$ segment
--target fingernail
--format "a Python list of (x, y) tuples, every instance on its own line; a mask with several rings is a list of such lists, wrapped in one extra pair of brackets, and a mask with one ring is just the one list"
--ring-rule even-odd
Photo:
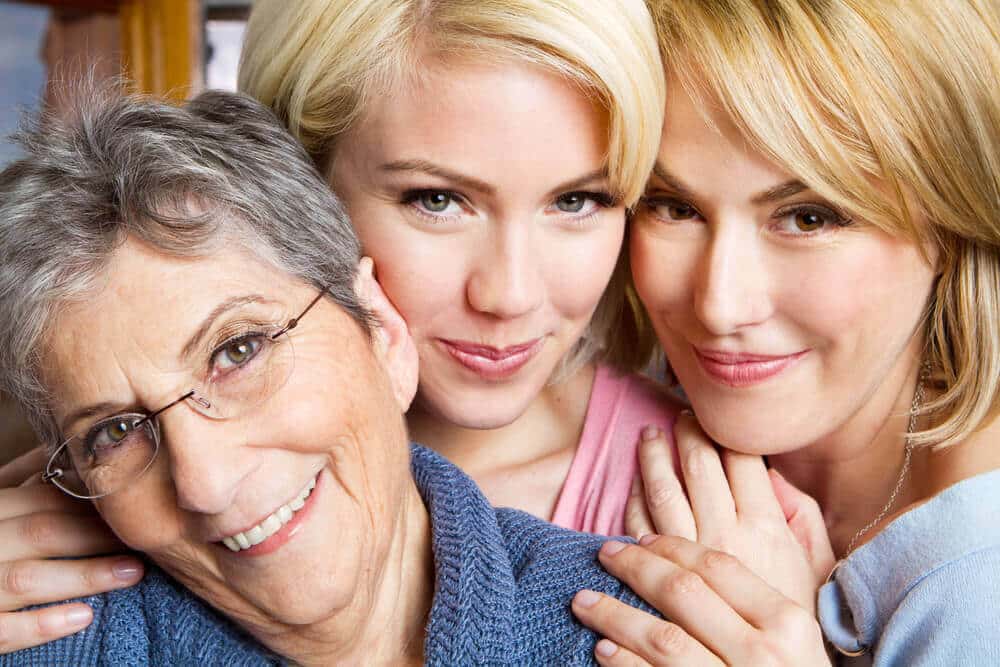
[(616, 541), (608, 541), (603, 544), (600, 550), (602, 554), (609, 556), (613, 556), (623, 550), (627, 545), (624, 543)]
[(656, 426), (648, 425), (643, 428), (641, 435), (642, 439), (646, 441), (652, 440), (658, 437), (660, 431)]
[(67, 627), (79, 627), (88, 625), (92, 621), (93, 615), (92, 609), (86, 605), (82, 607), (75, 607), (67, 610), (64, 616), (64, 621)]
[(134, 560), (130, 559), (122, 559), (112, 564), (112, 571), (115, 577), (122, 581), (134, 581), (140, 577), (143, 569), (141, 564)]
[(618, 650), (618, 645), (607, 639), (601, 639), (597, 644), (595, 649), (598, 655), (605, 658), (613, 656)]
[(694, 414), (693, 410), (689, 408), (685, 408), (680, 411), (679, 415), (684, 416), (692, 417), (695, 415)]
[(647, 546), (653, 543), (659, 539), (660, 535), (651, 533), (645, 535), (639, 540), (639, 544), (643, 546)]
[(579, 606), (585, 608), (589, 608), (595, 605), (600, 600), (600, 595), (594, 591), (588, 590), (580, 590), (574, 598), (574, 602)]

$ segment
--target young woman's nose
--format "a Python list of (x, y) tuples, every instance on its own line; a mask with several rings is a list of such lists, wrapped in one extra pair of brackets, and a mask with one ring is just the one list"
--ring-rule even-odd
[(769, 289), (769, 281), (756, 226), (738, 223), (715, 226), (700, 267), (695, 292), (695, 308), (700, 321), (710, 333), (721, 336), (736, 333), (746, 327), (761, 323), (770, 317), (772, 310)]
[(541, 305), (545, 289), (541, 276), (540, 255), (533, 251), (530, 234), (523, 229), (515, 230), (505, 230), (489, 237), (486, 247), (480, 248), (467, 282), (467, 298), (471, 307), (478, 312), (504, 319), (512, 319), (530, 313)]

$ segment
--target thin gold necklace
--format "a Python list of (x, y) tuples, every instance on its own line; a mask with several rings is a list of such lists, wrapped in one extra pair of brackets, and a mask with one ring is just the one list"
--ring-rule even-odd
[[(902, 464), (894, 487), (885, 505), (876, 516), (853, 536), (847, 547), (844, 556), (837, 561), (826, 579), (826, 583), (833, 581), (835, 574), (844, 561), (851, 555), (860, 539), (883, 520), (891, 510), (905, 482), (912, 458), (914, 447), (911, 437), (916, 427), (917, 418), (924, 398), (925, 384), (930, 375), (930, 364), (924, 363), (921, 368), (910, 409), (908, 423), (905, 435), (904, 460)], [(862, 655), (868, 651), (869, 647), (861, 644), (859, 650), (853, 651), (834, 645), (837, 651), (846, 656), (855, 657)]]

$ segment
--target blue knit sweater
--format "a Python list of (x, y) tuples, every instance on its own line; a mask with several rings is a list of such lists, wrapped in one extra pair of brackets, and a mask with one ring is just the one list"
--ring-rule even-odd
[[(430, 514), (435, 565), (435, 595), (427, 627), (425, 658), (427, 665), (592, 665), (596, 636), (574, 620), (568, 602), (582, 587), (601, 591), (642, 609), (651, 610), (629, 589), (601, 569), (595, 554), (606, 538), (561, 529), (520, 511), (492, 508), (470, 478), (438, 455), (419, 446), (412, 446), (412, 473)], [(95, 609), (94, 623), (79, 634), (41, 646), (0, 657), (0, 667), (47, 665), (101, 666), (192, 665), (206, 666), (281, 665), (281, 661), (160, 571), (152, 567), (143, 582), (133, 588), (84, 599)]]

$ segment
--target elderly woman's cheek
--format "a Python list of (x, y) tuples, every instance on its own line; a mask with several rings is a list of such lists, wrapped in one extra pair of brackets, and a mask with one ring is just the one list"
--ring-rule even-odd
[(175, 495), (169, 483), (169, 477), (160, 477), (157, 470), (164, 462), (159, 459), (144, 476), (143, 483), (135, 484), (107, 497), (95, 501), (99, 513), (112, 530), (126, 545), (135, 550), (154, 555), (184, 541), (186, 533), (183, 516), (177, 506)]

